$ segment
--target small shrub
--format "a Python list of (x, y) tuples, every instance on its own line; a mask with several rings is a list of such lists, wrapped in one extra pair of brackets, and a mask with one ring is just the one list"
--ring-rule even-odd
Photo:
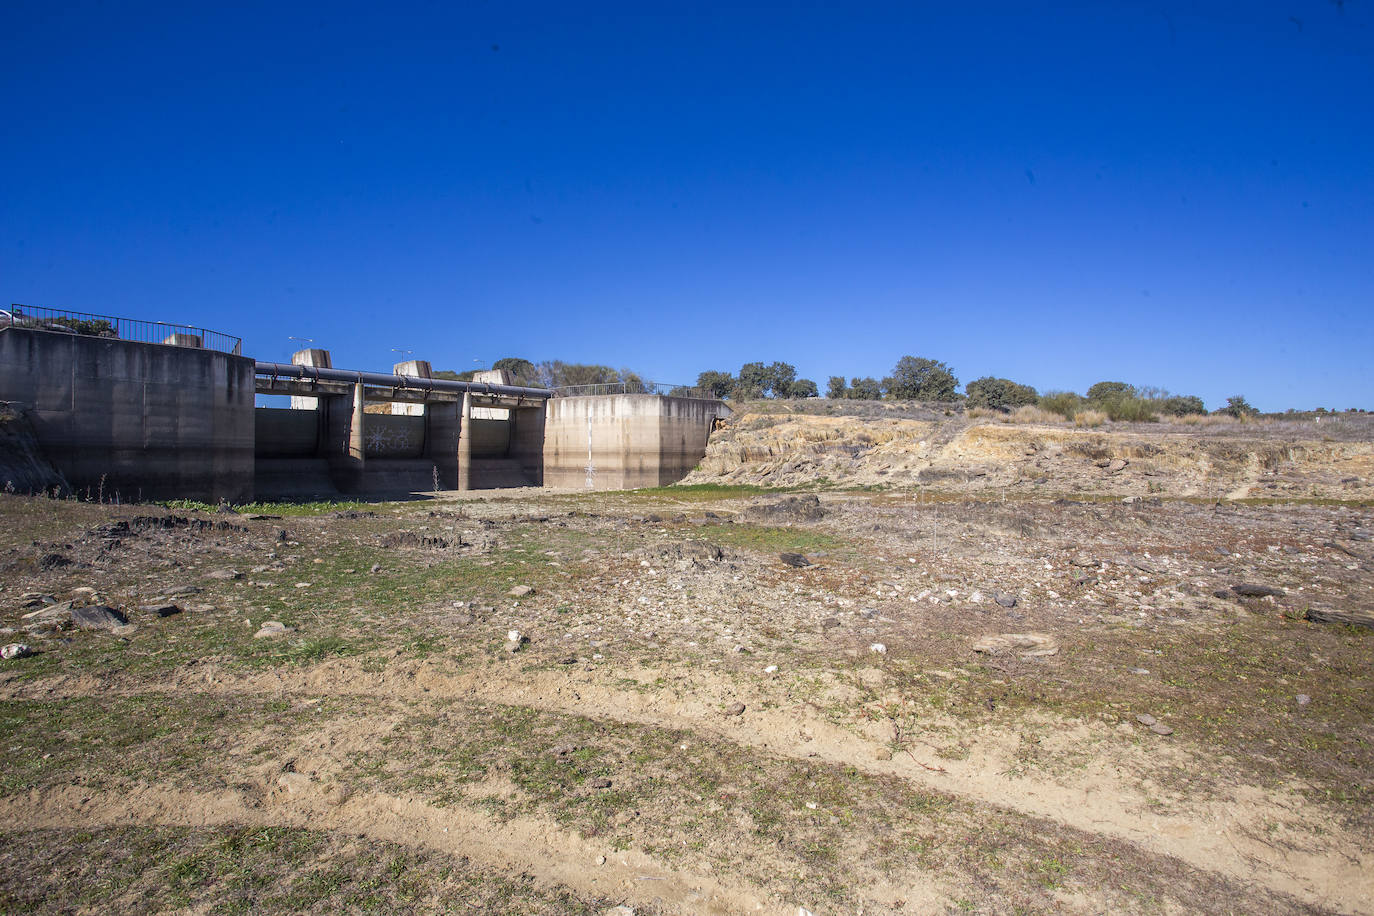
[(1000, 412), (984, 407), (972, 407), (967, 412), (967, 416), (971, 419), (981, 419), (1001, 416)]
[(1010, 422), (1021, 424), (1054, 423), (1060, 422), (1066, 418), (1058, 414), (1034, 405), (1028, 405), (1017, 409), (1008, 416)]
[(1107, 398), (1095, 403), (1113, 422), (1154, 422), (1159, 419), (1154, 403), (1148, 400), (1135, 396), (1121, 395)]
[(1039, 406), (1043, 409), (1056, 414), (1066, 419), (1074, 419), (1075, 413), (1085, 406), (1085, 398), (1073, 392), (1061, 391), (1049, 391), (1040, 397)]
[(1084, 410), (1080, 409), (1075, 412), (1072, 417), (1074, 424), (1079, 427), (1086, 427), (1095, 428), (1101, 426), (1108, 418), (1104, 412), (1096, 410)]

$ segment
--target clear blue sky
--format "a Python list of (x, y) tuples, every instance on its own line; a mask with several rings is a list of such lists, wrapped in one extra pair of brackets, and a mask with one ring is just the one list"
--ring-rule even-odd
[(991, 373), (1052, 390), (1117, 379), (1201, 395), (1212, 408), (1239, 392), (1260, 408), (1374, 406), (1374, 4), (1368, 0), (1036, 3), (548, 4), (495, 3), (159, 4), (6, 1), (0, 9), (0, 300), (208, 326), (242, 336), (249, 356), (285, 361), (297, 335), (332, 349), (336, 366), (385, 370), (403, 348), (441, 368), (465, 369), (509, 355), (629, 366), (656, 380), (692, 381), (699, 370), (784, 359), (823, 387), (829, 374), (884, 376), (904, 353), (946, 360), (963, 382)]

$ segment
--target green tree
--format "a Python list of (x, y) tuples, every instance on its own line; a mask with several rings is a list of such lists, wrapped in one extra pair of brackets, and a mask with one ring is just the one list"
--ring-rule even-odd
[(1227, 406), (1221, 409), (1217, 412), (1238, 418), (1252, 416), (1258, 413), (1258, 410), (1248, 403), (1243, 395), (1236, 395), (1228, 398)]
[(816, 383), (812, 380), (803, 378), (796, 381), (791, 384), (789, 390), (788, 397), (794, 399), (813, 398), (819, 397), (819, 391)]
[(514, 357), (499, 358), (493, 365), (493, 369), (510, 371), (516, 385), (531, 387), (537, 386), (539, 380), (537, 367), (530, 360)]
[(699, 373), (696, 383), (696, 387), (707, 390), (714, 397), (724, 399), (732, 396), (736, 387), (736, 379), (728, 372), (709, 370)]
[(740, 399), (758, 399), (764, 397), (769, 387), (770, 377), (768, 368), (761, 362), (751, 362), (741, 366), (736, 387), (736, 396)]
[(882, 396), (882, 388), (879, 382), (871, 377), (860, 378), (856, 377), (851, 379), (847, 395), (849, 399), (870, 400), (879, 400)]
[(840, 376), (831, 376), (828, 380), (827, 392), (826, 397), (830, 399), (839, 399), (847, 397), (848, 389), (845, 378)]
[(1112, 381), (1103, 381), (1094, 384), (1087, 390), (1087, 400), (1092, 401), (1103, 401), (1116, 397), (1135, 397), (1137, 393), (1135, 387), (1124, 382)]
[(786, 398), (791, 396), (791, 388), (796, 379), (796, 369), (792, 365), (775, 361), (767, 369), (768, 390), (770, 396), (777, 398)]
[(957, 394), (958, 380), (945, 363), (929, 359), (905, 356), (898, 361), (891, 376), (883, 381), (890, 398), (930, 401), (953, 401), (959, 399)]
[(984, 377), (968, 383), (966, 387), (967, 403), (969, 407), (983, 407), (1006, 412), (1019, 407), (1037, 404), (1039, 396), (1035, 389), (1003, 378)]
[(556, 360), (546, 360), (537, 368), (543, 386), (552, 388), (561, 387), (604, 385), (619, 384), (622, 380), (621, 374), (612, 367), (593, 364), (571, 364)]
[(1170, 396), (1160, 401), (1159, 406), (1164, 413), (1176, 416), (1184, 416), (1192, 414), (1202, 415), (1207, 413), (1203, 402), (1198, 396)]
[(620, 374), (625, 393), (630, 394), (641, 394), (648, 392), (648, 387), (646, 383), (638, 373), (628, 369), (622, 369)]

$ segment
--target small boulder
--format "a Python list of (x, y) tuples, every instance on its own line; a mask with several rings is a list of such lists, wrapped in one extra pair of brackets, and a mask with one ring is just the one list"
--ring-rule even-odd
[(991, 655), (998, 655), (1014, 652), (1022, 658), (1031, 658), (1052, 656), (1058, 654), (1060, 647), (1057, 639), (1049, 634), (1035, 633), (1025, 634), (1006, 634), (987, 636), (980, 639), (972, 646), (973, 651)]
[(1138, 714), (1135, 718), (1138, 723), (1144, 726), (1149, 727), (1156, 725), (1158, 720), (1150, 714)]
[(734, 717), (742, 715), (746, 709), (746, 705), (740, 702), (736, 702), (725, 708), (724, 715), (728, 717)]
[(25, 644), (16, 643), (6, 645), (0, 649), (0, 657), (7, 660), (24, 658), (33, 654), (32, 648)]
[(784, 564), (795, 568), (803, 568), (811, 565), (810, 561), (803, 555), (795, 553), (780, 553), (780, 559)]
[(509, 597), (518, 598), (526, 597), (535, 593), (535, 588), (524, 584), (515, 586), (507, 593)]
[(293, 632), (292, 628), (287, 627), (282, 623), (278, 621), (265, 621), (254, 635), (254, 639), (275, 638)]
[(1018, 596), (1005, 593), (994, 593), (994, 599), (997, 604), (1008, 609), (1015, 608), (1018, 603)]
[(104, 605), (94, 605), (88, 607), (72, 608), (70, 614), (73, 625), (80, 629), (112, 631), (127, 624), (127, 619), (122, 612)]
[(213, 580), (225, 581), (236, 580), (242, 578), (242, 574), (236, 570), (226, 568), (214, 570), (206, 574), (205, 578)]

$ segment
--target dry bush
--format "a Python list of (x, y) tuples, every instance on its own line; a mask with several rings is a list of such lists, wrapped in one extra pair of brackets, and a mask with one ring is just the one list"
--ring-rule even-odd
[(1011, 413), (1008, 418), (1009, 422), (1021, 424), (1039, 424), (1063, 422), (1064, 418), (1058, 414), (1037, 406), (1030, 405), (1019, 408)]
[(1234, 424), (1238, 422), (1246, 422), (1245, 418), (1238, 420), (1227, 415), (1210, 415), (1191, 414), (1177, 417), (1165, 417), (1165, 422), (1193, 426), (1213, 426)]
[(967, 410), (967, 417), (971, 419), (996, 418), (1001, 418), (1000, 412), (988, 408), (980, 407), (974, 407)]
[(1107, 420), (1107, 416), (1104, 412), (1096, 410), (1082, 410), (1075, 413), (1074, 418), (1075, 425), (1079, 427), (1090, 427), (1094, 428), (1102, 425)]

